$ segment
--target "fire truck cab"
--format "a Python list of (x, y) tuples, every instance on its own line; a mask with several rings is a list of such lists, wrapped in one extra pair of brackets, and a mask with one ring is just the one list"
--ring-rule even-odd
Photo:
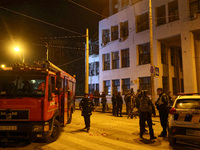
[(75, 85), (76, 81), (75, 78), (70, 75), (53, 64), (48, 61), (43, 63), (38, 63), (38, 62), (33, 65), (28, 66), (24, 65), (15, 65), (12, 67), (0, 68), (0, 139), (20, 138), (39, 139), (43, 139), (47, 142), (52, 142), (56, 140), (59, 136), (61, 132), (61, 126), (65, 126), (66, 124), (71, 123), (73, 110), (74, 110), (75, 98)]

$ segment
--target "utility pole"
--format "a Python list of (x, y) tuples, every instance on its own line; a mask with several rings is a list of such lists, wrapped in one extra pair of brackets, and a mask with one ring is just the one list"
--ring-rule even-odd
[(50, 44), (46, 43), (46, 49), (47, 47), (46, 52), (46, 59), (48, 62), (48, 57), (49, 45)]
[(88, 87), (89, 73), (89, 32), (87, 27), (86, 32), (86, 44), (85, 59), (85, 93), (88, 93)]
[[(154, 63), (153, 59), (154, 61), (153, 54), (153, 28), (152, 13), (152, 2), (153, 1), (149, 0), (149, 20), (150, 36), (150, 55), (151, 67), (153, 67), (155, 70), (154, 65)], [(151, 71), (151, 98), (154, 104), (155, 100), (154, 85), (154, 71), (155, 71), (154, 69), (153, 74)]]

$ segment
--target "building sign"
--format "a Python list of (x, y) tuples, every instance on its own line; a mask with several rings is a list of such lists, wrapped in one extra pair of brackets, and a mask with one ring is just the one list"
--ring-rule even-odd
[(155, 76), (158, 77), (159, 75), (159, 67), (155, 66)]

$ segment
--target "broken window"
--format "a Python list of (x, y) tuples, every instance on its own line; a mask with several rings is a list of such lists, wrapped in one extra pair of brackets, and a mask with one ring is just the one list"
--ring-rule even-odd
[(139, 59), (139, 65), (148, 64), (150, 63), (150, 43), (144, 43), (146, 44), (138, 45)]
[(119, 35), (118, 29), (118, 25), (113, 26), (111, 28), (111, 33), (112, 31), (111, 36), (111, 41), (117, 40)]
[(115, 91), (119, 92), (120, 90), (120, 80), (118, 79), (116, 80), (112, 80), (112, 92), (115, 93)]
[(124, 21), (126, 22), (121, 22), (120, 25), (120, 38), (128, 37), (129, 35), (128, 21)]
[(104, 70), (110, 70), (110, 54), (109, 53), (107, 54), (103, 54)]
[(122, 95), (126, 95), (125, 94), (128, 88), (130, 91), (130, 78), (124, 78), (126, 79), (122, 79)]
[(118, 69), (119, 67), (119, 52), (112, 52), (112, 69)]
[(179, 19), (178, 4), (178, 0), (175, 0), (169, 3), (168, 4), (168, 9), (169, 15), (168, 13), (169, 17), (169, 22), (171, 22), (175, 21)]
[(121, 51), (122, 64), (122, 68), (129, 67), (130, 65), (129, 53), (129, 49), (125, 49)]
[(136, 16), (136, 22), (137, 32), (141, 32), (149, 29), (149, 12), (146, 12), (146, 13)]
[(165, 5), (163, 5), (156, 8), (156, 21), (158, 22), (156, 22), (158, 27), (160, 25), (166, 24), (166, 14)]
[(102, 39), (102, 43), (104, 43), (104, 45), (105, 45), (110, 42), (110, 30), (108, 29), (103, 29)]

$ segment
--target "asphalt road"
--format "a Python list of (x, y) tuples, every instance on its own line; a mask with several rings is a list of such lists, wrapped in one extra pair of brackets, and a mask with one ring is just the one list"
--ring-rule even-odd
[[(123, 115), (123, 117), (116, 117), (109, 113), (94, 112), (91, 118), (91, 129), (89, 133), (84, 130), (82, 130), (84, 126), (84, 121), (80, 111), (76, 110), (73, 115), (72, 123), (63, 128), (61, 135), (57, 141), (49, 144), (45, 143), (26, 141), (25, 140), (21, 141), (14, 141), (6, 142), (4, 141), (0, 143), (0, 150), (160, 150), (158, 149), (167, 150), (183, 150), (185, 149), (190, 150), (195, 150), (200, 149), (200, 147), (196, 147), (195, 145), (189, 145), (185, 143), (179, 143), (174, 147), (170, 147), (167, 138), (162, 138), (158, 137), (156, 140), (152, 141), (149, 140), (149, 134), (145, 134), (143, 140), (139, 138), (139, 117), (132, 119), (127, 119), (127, 115)], [(152, 119), (155, 124), (153, 127), (154, 128), (155, 136), (158, 136), (161, 131), (161, 128), (158, 117)]]

